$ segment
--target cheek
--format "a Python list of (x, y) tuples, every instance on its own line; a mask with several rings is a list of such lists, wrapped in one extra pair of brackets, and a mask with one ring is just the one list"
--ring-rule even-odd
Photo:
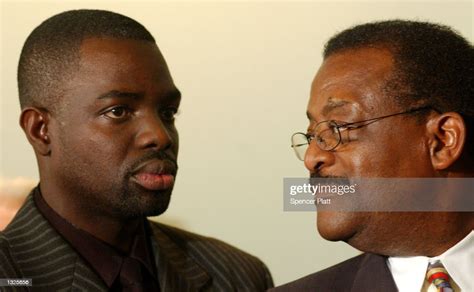
[(79, 127), (72, 127), (64, 130), (62, 142), (63, 146), (63, 155), (68, 157), (76, 164), (81, 164), (97, 171), (104, 172), (111, 171), (111, 166), (115, 165), (114, 169), (117, 170), (121, 162), (126, 158), (129, 145), (130, 137), (127, 136), (126, 131), (117, 132), (105, 131), (101, 128), (87, 125), (83, 125)]
[[(366, 145), (358, 144), (351, 148), (337, 153), (337, 161), (336, 165), (342, 169), (341, 173), (345, 176), (354, 177), (369, 177), (380, 176), (380, 172), (385, 170), (387, 168), (381, 165), (387, 165), (387, 160), (390, 159), (390, 155), (384, 155), (390, 152), (386, 151), (378, 151), (378, 147), (371, 145)], [(385, 163), (381, 162), (385, 161)]]
[(348, 168), (354, 176), (369, 177), (403, 177), (426, 176), (431, 175), (430, 158), (422, 136), (412, 136), (400, 134), (399, 136), (395, 135), (391, 135), (379, 136), (377, 139), (373, 139), (371, 143), (358, 144), (350, 153), (345, 154), (344, 160), (350, 161)]

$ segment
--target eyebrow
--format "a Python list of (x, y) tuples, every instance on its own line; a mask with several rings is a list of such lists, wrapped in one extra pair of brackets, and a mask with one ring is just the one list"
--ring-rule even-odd
[[(328, 102), (323, 108), (321, 112), (323, 116), (327, 116), (330, 112), (334, 110), (342, 107), (346, 105), (351, 104), (350, 102), (345, 100), (335, 99), (332, 97), (331, 96), (328, 100)], [(315, 120), (312, 116), (308, 110), (306, 113), (306, 114), (309, 120)]]
[(117, 98), (132, 99), (139, 99), (143, 97), (143, 93), (127, 92), (120, 91), (116, 90), (112, 90), (108, 92), (100, 95), (97, 99)]
[[(127, 92), (116, 90), (112, 90), (108, 92), (100, 95), (97, 99), (117, 98), (126, 99), (139, 99), (143, 98), (144, 94), (143, 93), (131, 92)], [(166, 94), (162, 97), (166, 100), (180, 100), (181, 98), (181, 93), (178, 89), (174, 89)]]

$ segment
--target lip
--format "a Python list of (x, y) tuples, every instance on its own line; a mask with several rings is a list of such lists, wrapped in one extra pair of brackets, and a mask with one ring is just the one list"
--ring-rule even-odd
[(140, 165), (136, 169), (131, 177), (132, 181), (136, 183), (146, 189), (152, 191), (166, 190), (171, 188), (174, 184), (176, 172), (176, 168), (171, 161), (161, 160), (150, 160)]

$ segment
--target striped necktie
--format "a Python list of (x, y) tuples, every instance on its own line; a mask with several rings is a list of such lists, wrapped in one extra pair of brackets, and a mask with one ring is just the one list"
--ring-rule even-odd
[(437, 289), (438, 292), (453, 292), (454, 290), (451, 285), (449, 281), (449, 276), (446, 270), (442, 265), (440, 261), (436, 261), (435, 263), (430, 263), (428, 267), (428, 272), (427, 270), (426, 278), (428, 282), (433, 284)]

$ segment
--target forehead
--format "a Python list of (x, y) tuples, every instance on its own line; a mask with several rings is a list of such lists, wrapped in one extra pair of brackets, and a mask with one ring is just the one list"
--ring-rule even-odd
[(61, 106), (62, 111), (68, 108), (73, 109), (79, 105), (84, 106), (97, 103), (97, 97), (112, 91), (129, 92), (136, 93), (146, 97), (150, 101), (177, 91), (170, 74), (165, 61), (155, 43), (146, 41), (126, 39), (108, 38), (88, 38), (83, 41), (80, 47), (78, 65), (74, 67), (71, 78), (67, 79), (64, 85)]
[(311, 116), (326, 117), (331, 107), (370, 113), (374, 113), (382, 107), (392, 106), (392, 102), (387, 99), (384, 94), (383, 89), (389, 79), (390, 79), (393, 67), (393, 59), (392, 55), (388, 50), (372, 48), (361, 48), (348, 50), (336, 53), (326, 58), (316, 75), (313, 81), (311, 91), (311, 95), (308, 107), (308, 112)]
[[(163, 83), (170, 82), (171, 78), (165, 61), (163, 57), (155, 44), (151, 42), (138, 40), (109, 38), (87, 38), (82, 43), (80, 47), (79, 78), (89, 79), (92, 82), (102, 82), (106, 81), (121, 82), (131, 84), (143, 83), (149, 81), (156, 83)], [(93, 80), (87, 76), (93, 76)], [(100, 79), (96, 78), (100, 75)]]

